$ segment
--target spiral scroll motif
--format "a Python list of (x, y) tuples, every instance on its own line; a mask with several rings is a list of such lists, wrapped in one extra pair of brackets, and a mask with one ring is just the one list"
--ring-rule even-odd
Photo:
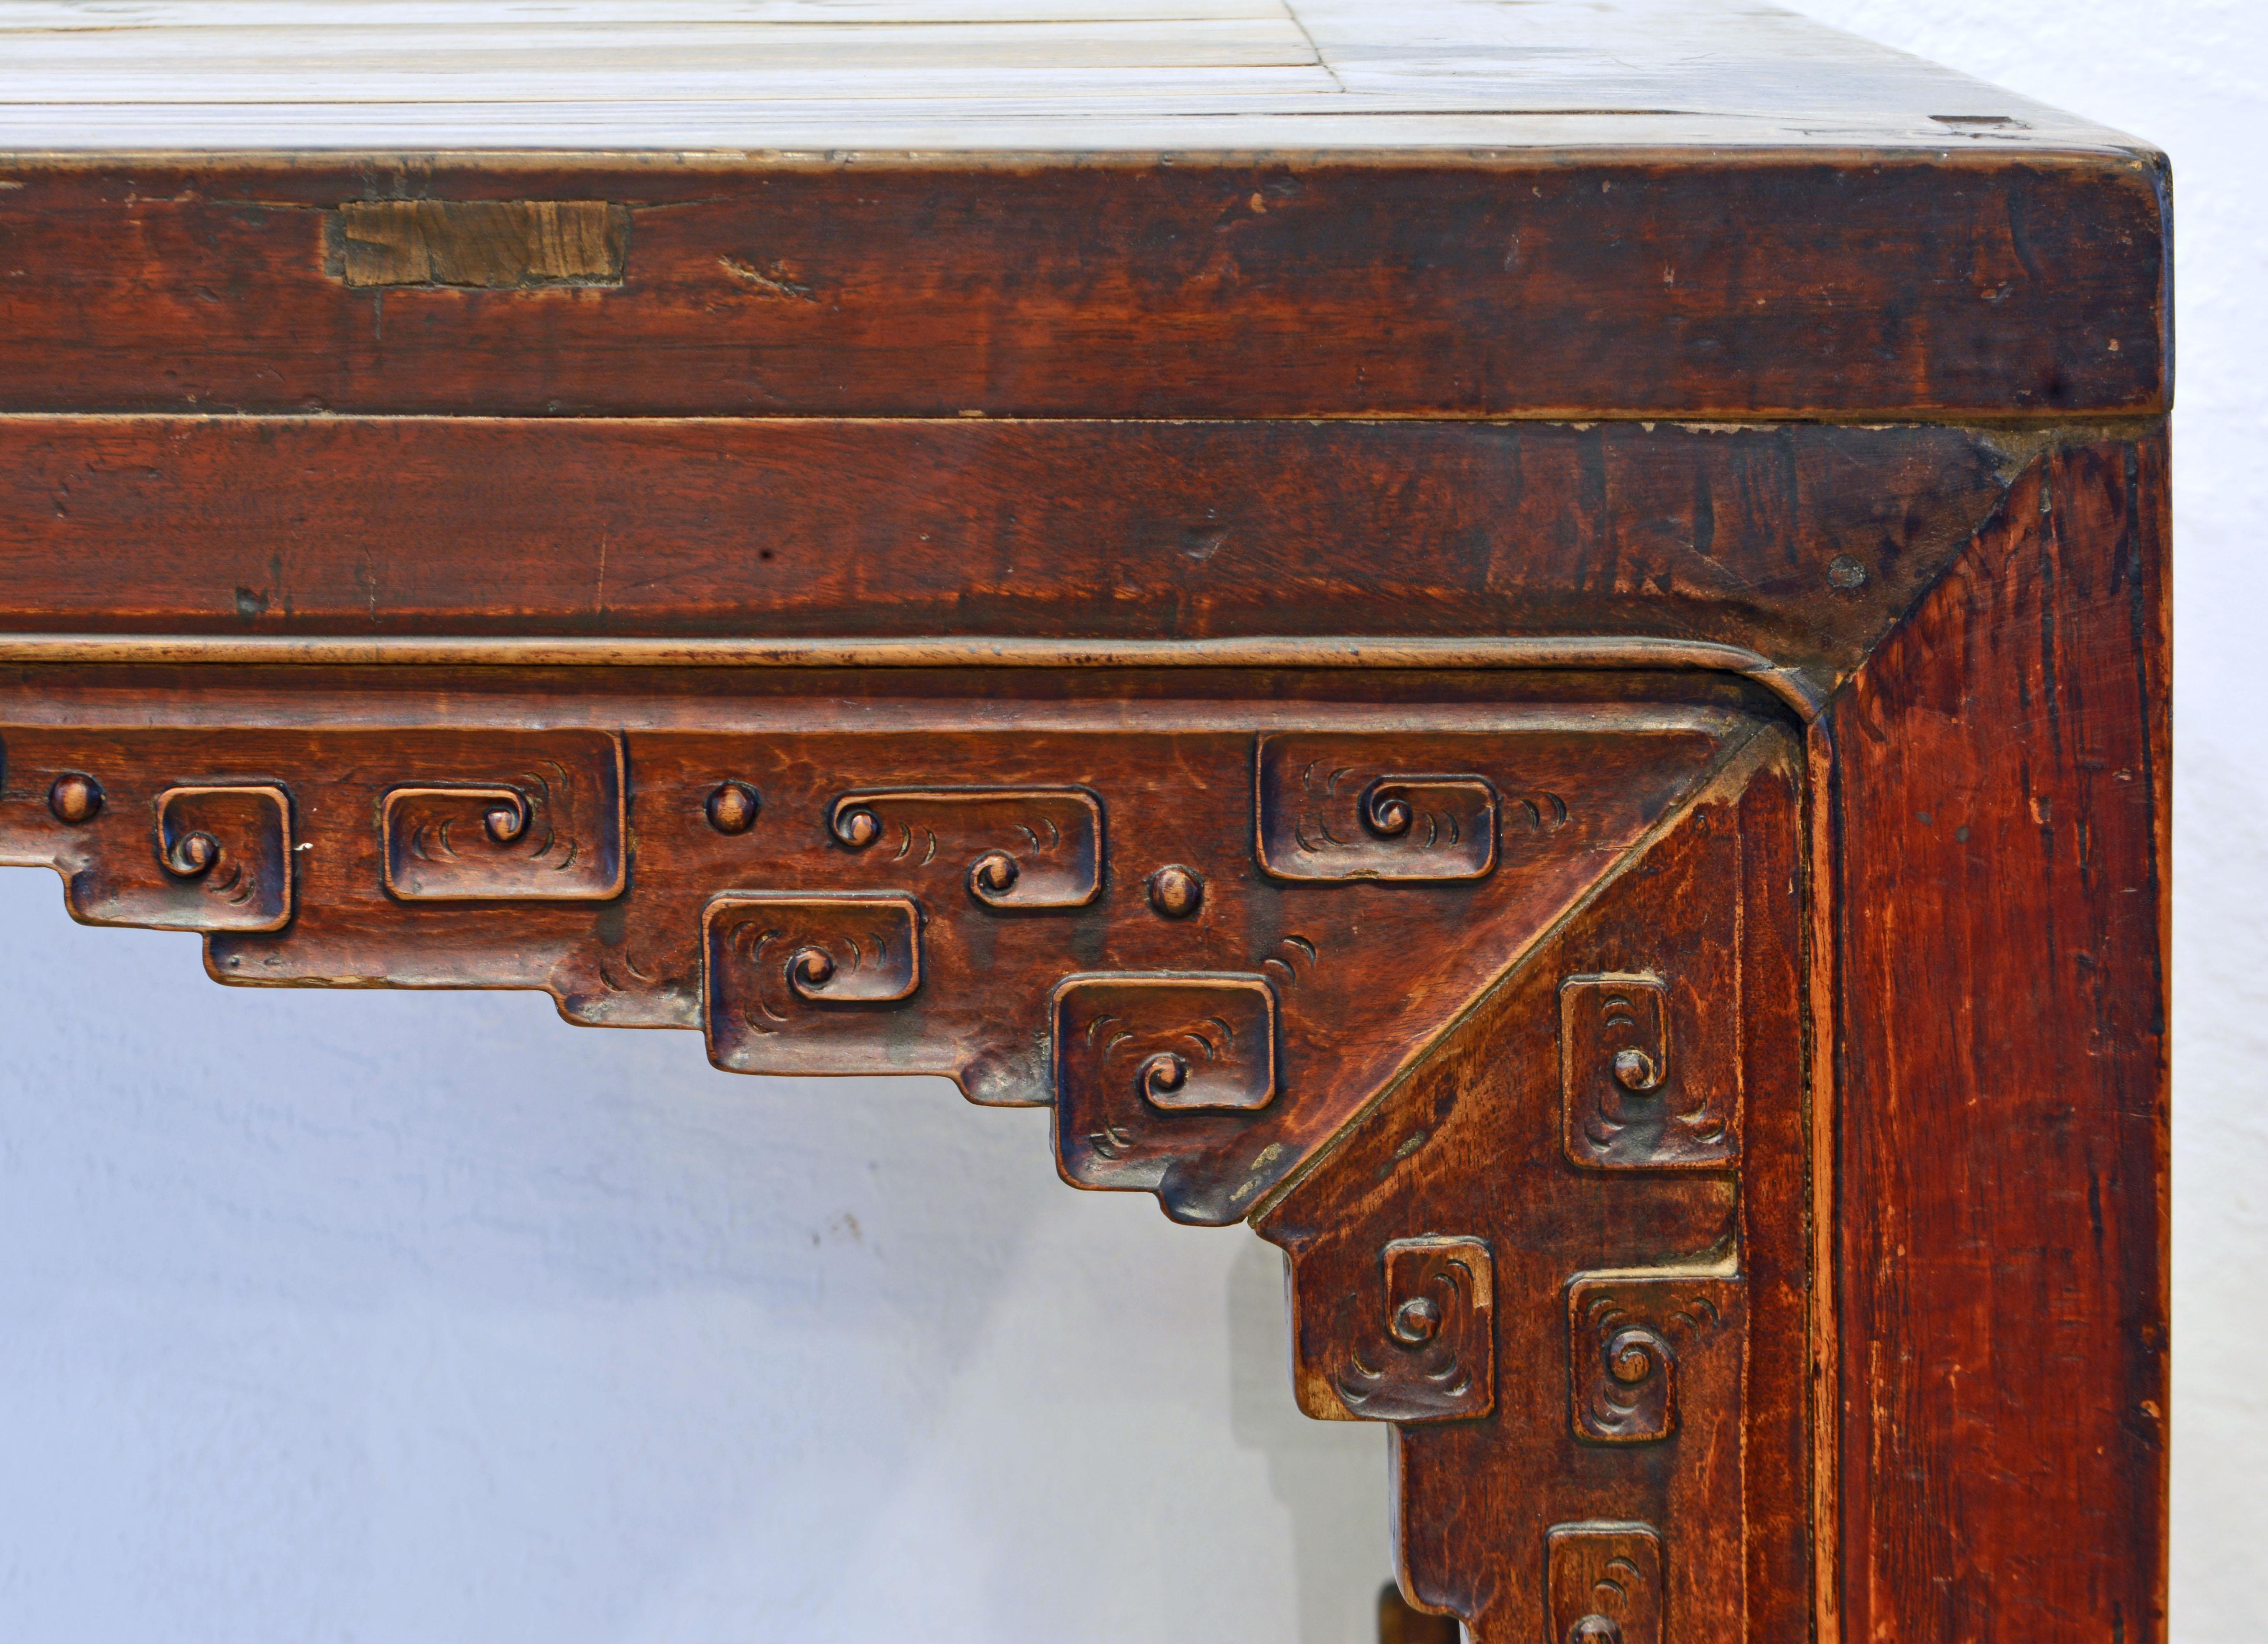
[(1681, 1371), (1685, 1354), (1705, 1349), (1742, 1310), (1739, 1279), (1671, 1274), (1660, 1278), (1593, 1276), (1572, 1281), (1568, 1294), (1574, 1428), (1580, 1438), (1600, 1443), (1646, 1443), (1671, 1438), (1678, 1429)]
[(512, 844), (526, 833), (532, 814), (526, 796), (517, 788), (507, 788), (500, 792), (494, 801), (482, 813), (483, 829), (491, 842), (500, 845)]
[[(1347, 1297), (1336, 1338), (1344, 1346), (1333, 1376), (1334, 1390), (1350, 1414), (1403, 1423), (1469, 1419), (1487, 1414), (1493, 1406), (1492, 1255), (1486, 1241), (1465, 1237), (1426, 1236), (1391, 1242), (1381, 1253), (1382, 1298)], [(1379, 1309), (1372, 1323), (1362, 1316), (1373, 1306)]]
[[(1560, 988), (1560, 1031), (1565, 1144), (1571, 1162), (1594, 1169), (1716, 1168), (1738, 1161), (1738, 1065), (1727, 1047), (1737, 1033), (1734, 1010), (1697, 1006), (1690, 980), (1631, 971), (1566, 977)], [(1672, 1035), (1682, 986), (1683, 1027)]]
[(188, 879), (201, 877), (210, 872), (219, 859), (223, 849), (215, 836), (200, 829), (180, 833), (167, 842), (160, 854), (160, 860), (166, 871), (178, 878)]
[(272, 931), (289, 922), (292, 909), (290, 803), (280, 788), (261, 786), (173, 787), (158, 796), (155, 853), (162, 881), (149, 895), (175, 904), (170, 914), (138, 920), (163, 928), (252, 932)]
[(1090, 904), (1100, 893), (1104, 822), (1101, 802), (1085, 788), (965, 788), (863, 790), (837, 796), (828, 808), (828, 829), (834, 841), (898, 879), (939, 870), (959, 873), (969, 896), (983, 906), (1005, 910), (1076, 908)]
[(1380, 767), (1379, 751), (1353, 741), (1336, 743), (1311, 736), (1261, 738), (1256, 765), (1256, 855), (1269, 876), (1284, 881), (1451, 882), (1484, 879), (1496, 868), (1501, 804), (1496, 785), (1484, 776), (1469, 772), (1425, 774)]
[(703, 915), (705, 1019), (713, 1061), (740, 1072), (839, 1072), (887, 1065), (887, 1046), (904, 1040), (903, 1024), (888, 1021), (888, 1010), (913, 999), (924, 981), (923, 917), (918, 903), (904, 894), (763, 892), (725, 892), (710, 900)]
[(1365, 822), (1371, 832), (1383, 838), (1399, 837), (1409, 833), (1415, 815), (1405, 783), (1381, 781), (1372, 783), (1363, 793), (1362, 808)]
[(1109, 1093), (1115, 1110), (1123, 1092), (1155, 1110), (1168, 1112), (1252, 1112), (1268, 1106), (1276, 1095), (1275, 990), (1263, 977), (1189, 973), (1123, 973), (1079, 976), (1066, 979), (1055, 992), (1058, 1092), (1079, 1099), (1091, 1089)]
[(500, 762), (469, 779), (405, 784), (387, 790), (382, 804), (383, 867), (386, 888), (397, 900), (417, 902), (489, 900), (604, 901), (620, 894), (625, 883), (625, 824), (622, 751), (618, 739), (606, 733), (550, 732), (524, 740), (520, 758), (507, 765)]
[(1126, 972), (1073, 974), (1053, 990), (1051, 1014), (1058, 1159), (1067, 1178), (1093, 1186), (1152, 1186), (1194, 1138), (1216, 1138), (1252, 1124), (1271, 1110), (1279, 1095), (1278, 1005), (1274, 987), (1265, 977), (1241, 973)]

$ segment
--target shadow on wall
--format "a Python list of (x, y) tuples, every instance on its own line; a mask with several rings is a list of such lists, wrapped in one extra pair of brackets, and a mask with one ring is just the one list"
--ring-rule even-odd
[(50, 874), (0, 872), (0, 1610), (11, 1644), (145, 1644), (151, 1639), (288, 1638), (298, 1644), (702, 1644), (748, 1636), (880, 1644), (1372, 1644), (1376, 1588), (1388, 1570), (1385, 1434), (1370, 1425), (1310, 1423), (1292, 1403), (1278, 1256), (1244, 1231), (1175, 1227), (1144, 1196), (1076, 1194), (1056, 1179), (1045, 1112), (971, 1110), (944, 1080), (763, 1080), (711, 1071), (696, 1035), (570, 1029), (541, 996), (223, 990), (203, 977), (194, 938), (73, 925)]
[(1266, 1456), (1270, 1491), (1289, 1515), (1300, 1609), (1298, 1637), (1302, 1640), (1375, 1636), (1373, 1613), (1366, 1608), (1352, 1628), (1348, 1618), (1348, 1575), (1359, 1571), (1358, 1585), (1374, 1593), (1380, 1572), (1391, 1575), (1389, 1485), (1386, 1427), (1377, 1423), (1314, 1421), (1299, 1412), (1292, 1394), (1283, 1253), (1251, 1236), (1229, 1269), (1228, 1327), (1232, 1371), (1230, 1419), (1237, 1443)]

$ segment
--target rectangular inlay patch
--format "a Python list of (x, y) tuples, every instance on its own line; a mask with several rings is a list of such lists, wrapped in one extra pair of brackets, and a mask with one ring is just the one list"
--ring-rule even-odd
[(602, 202), (478, 202), (399, 200), (345, 203), (338, 209), (333, 252), (345, 284), (358, 287), (450, 286), (496, 290), (622, 284), (626, 263), (629, 222), (628, 210)]

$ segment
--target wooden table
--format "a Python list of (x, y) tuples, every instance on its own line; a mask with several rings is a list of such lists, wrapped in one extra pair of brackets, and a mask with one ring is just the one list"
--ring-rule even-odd
[(1312, 1416), (1394, 1423), (1403, 1587), (1484, 1641), (2146, 1640), (2162, 1638), (2165, 1514), (2168, 173), (2132, 140), (1784, 16), (1701, 0), (1492, 5), (1476, 0), (707, 0), (482, 9), (446, 0), (170, 0), (106, 11), (22, 0), (0, 18), (0, 861), (54, 866), (83, 921), (197, 930), (225, 984), (544, 988), (572, 1022), (697, 1029), (729, 1071), (949, 1073), (976, 1102), (1049, 1104), (1066, 1181), (1152, 1193), (1180, 1220), (1250, 1223), (1290, 1258), (1295, 1397)]

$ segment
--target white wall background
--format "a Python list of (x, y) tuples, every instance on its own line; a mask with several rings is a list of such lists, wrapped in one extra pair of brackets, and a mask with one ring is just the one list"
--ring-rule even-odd
[(0, 1633), (11, 1644), (716, 1644), (727, 1640), (1016, 1644), (1079, 1640), (1358, 1640), (1386, 1564), (1383, 1430), (1306, 1421), (1289, 1402), (1278, 1256), (1244, 1232), (1174, 1228), (1145, 1196), (1074, 1194), (1056, 1179), (1045, 1113), (972, 1110), (946, 1081), (759, 1081), (709, 1069), (697, 1034), (576, 1031), (538, 994), (252, 993), (205, 982), (193, 937), (79, 928), (61, 915), (52, 874), (0, 874), (0, 982), (10, 1038), (0, 1161)]
[[(246, 993), (204, 982), (192, 938), (77, 928), (46, 874), (0, 874), (0, 1636), (13, 1644), (698, 1644), (786, 1639), (883, 1644), (1365, 1644), (1387, 1561), (1383, 1434), (1299, 1418), (1286, 1389), (1278, 1258), (1245, 1233), (1174, 1228), (1143, 1198), (1071, 1194), (1053, 1176), (1044, 1115), (968, 1110), (943, 1082), (761, 1081), (711, 1073), (695, 1035), (571, 1031), (539, 996)], [(2178, 416), (2175, 1639), (2181, 1644), (2250, 1644), (2267, 1636), (2268, 1312), (2257, 1301), (2268, 1220), (2268, 724), (2245, 682), (2268, 617), (2268, 560), (2254, 540), (2268, 489), (2261, 165), (2268, 12), (2257, 0), (1805, 0), (1800, 9), (2148, 136), (2174, 154), (2180, 195), (2181, 408)]]

